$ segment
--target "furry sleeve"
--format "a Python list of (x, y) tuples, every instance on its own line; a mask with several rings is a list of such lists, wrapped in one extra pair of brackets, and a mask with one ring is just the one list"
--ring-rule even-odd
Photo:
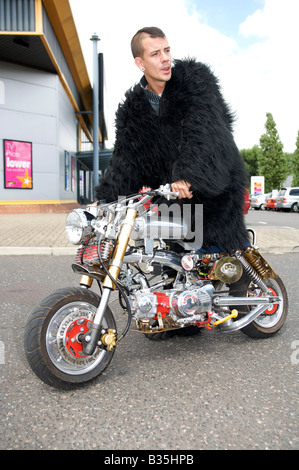
[(105, 174), (101, 179), (99, 186), (96, 186), (95, 193), (98, 200), (104, 199), (108, 202), (116, 201), (119, 196), (126, 196), (138, 192), (144, 184), (140, 166), (130, 131), (131, 126), (128, 123), (128, 116), (131, 116), (131, 91), (126, 92), (126, 98), (125, 102), (119, 105), (116, 115), (116, 137), (114, 151)]
[(245, 181), (245, 175), (243, 162), (234, 141), (232, 133), (232, 125), (233, 119), (228, 107), (221, 95), (217, 80), (208, 67), (200, 63), (191, 60), (186, 62), (182, 82), (188, 105), (184, 118), (181, 123), (181, 144), (179, 156), (173, 166), (173, 182), (182, 179), (190, 183), (193, 190), (210, 197), (216, 196), (224, 192), (232, 182), (232, 175)]

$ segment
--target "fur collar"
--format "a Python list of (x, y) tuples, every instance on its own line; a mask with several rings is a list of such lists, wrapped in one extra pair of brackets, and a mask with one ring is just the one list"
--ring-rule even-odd
[[(173, 122), (172, 116), (175, 116), (176, 123), (190, 112), (190, 109), (201, 108), (206, 112), (211, 108), (211, 104), (215, 97), (219, 95), (219, 87), (218, 80), (207, 65), (196, 61), (190, 58), (183, 60), (175, 60), (172, 70), (172, 77), (166, 84), (164, 92), (160, 100), (160, 118), (169, 119)], [(130, 113), (130, 102), (134, 103), (134, 108), (136, 112), (141, 113), (145, 106), (148, 106), (147, 99), (144, 89), (147, 83), (146, 78), (143, 76), (139, 83), (126, 92), (126, 101), (129, 106), (128, 110)], [(221, 97), (219, 105), (222, 107), (223, 112), (221, 117), (232, 132), (234, 119), (234, 115)]]

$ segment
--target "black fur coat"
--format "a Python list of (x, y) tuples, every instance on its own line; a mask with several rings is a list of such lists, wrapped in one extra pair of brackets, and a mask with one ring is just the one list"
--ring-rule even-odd
[(128, 91), (124, 103), (120, 104), (116, 116), (116, 141), (113, 155), (105, 175), (96, 189), (97, 200), (104, 199), (108, 202), (116, 200), (119, 195), (127, 195), (138, 192), (144, 186), (157, 187), (161, 184), (184, 180), (190, 183), (193, 194), (192, 200), (184, 200), (185, 203), (196, 203), (203, 204), (204, 223), (204, 245), (216, 245), (230, 250), (242, 247), (247, 239), (243, 215), (244, 191), (246, 184), (246, 174), (242, 158), (234, 142), (232, 131), (233, 117), (220, 93), (217, 80), (206, 65), (190, 59), (175, 62), (171, 80), (167, 83), (160, 102), (160, 116), (156, 115), (141, 84), (135, 85), (133, 89)]

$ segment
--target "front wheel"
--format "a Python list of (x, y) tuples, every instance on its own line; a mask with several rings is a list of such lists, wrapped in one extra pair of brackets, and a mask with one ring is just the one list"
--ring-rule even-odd
[[(109, 351), (97, 347), (93, 355), (87, 356), (83, 353), (83, 349), (79, 335), (88, 331), (100, 302), (100, 297), (92, 291), (79, 288), (72, 287), (58, 290), (43, 299), (34, 309), (29, 317), (25, 330), (24, 344), (27, 359), (30, 366), (36, 375), (46, 383), (59, 389), (68, 389), (87, 382), (93, 379), (103, 372), (112, 359), (115, 350)], [(107, 307), (101, 327), (105, 330), (116, 329), (115, 321), (111, 311)]]

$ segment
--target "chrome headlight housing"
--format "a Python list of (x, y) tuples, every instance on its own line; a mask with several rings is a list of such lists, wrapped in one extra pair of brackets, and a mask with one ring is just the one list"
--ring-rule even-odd
[(90, 238), (94, 227), (91, 226), (91, 221), (96, 218), (91, 214), (87, 212), (82, 209), (73, 209), (68, 215), (66, 221), (66, 234), (69, 241), (71, 243), (74, 245), (77, 245), (82, 243)]

